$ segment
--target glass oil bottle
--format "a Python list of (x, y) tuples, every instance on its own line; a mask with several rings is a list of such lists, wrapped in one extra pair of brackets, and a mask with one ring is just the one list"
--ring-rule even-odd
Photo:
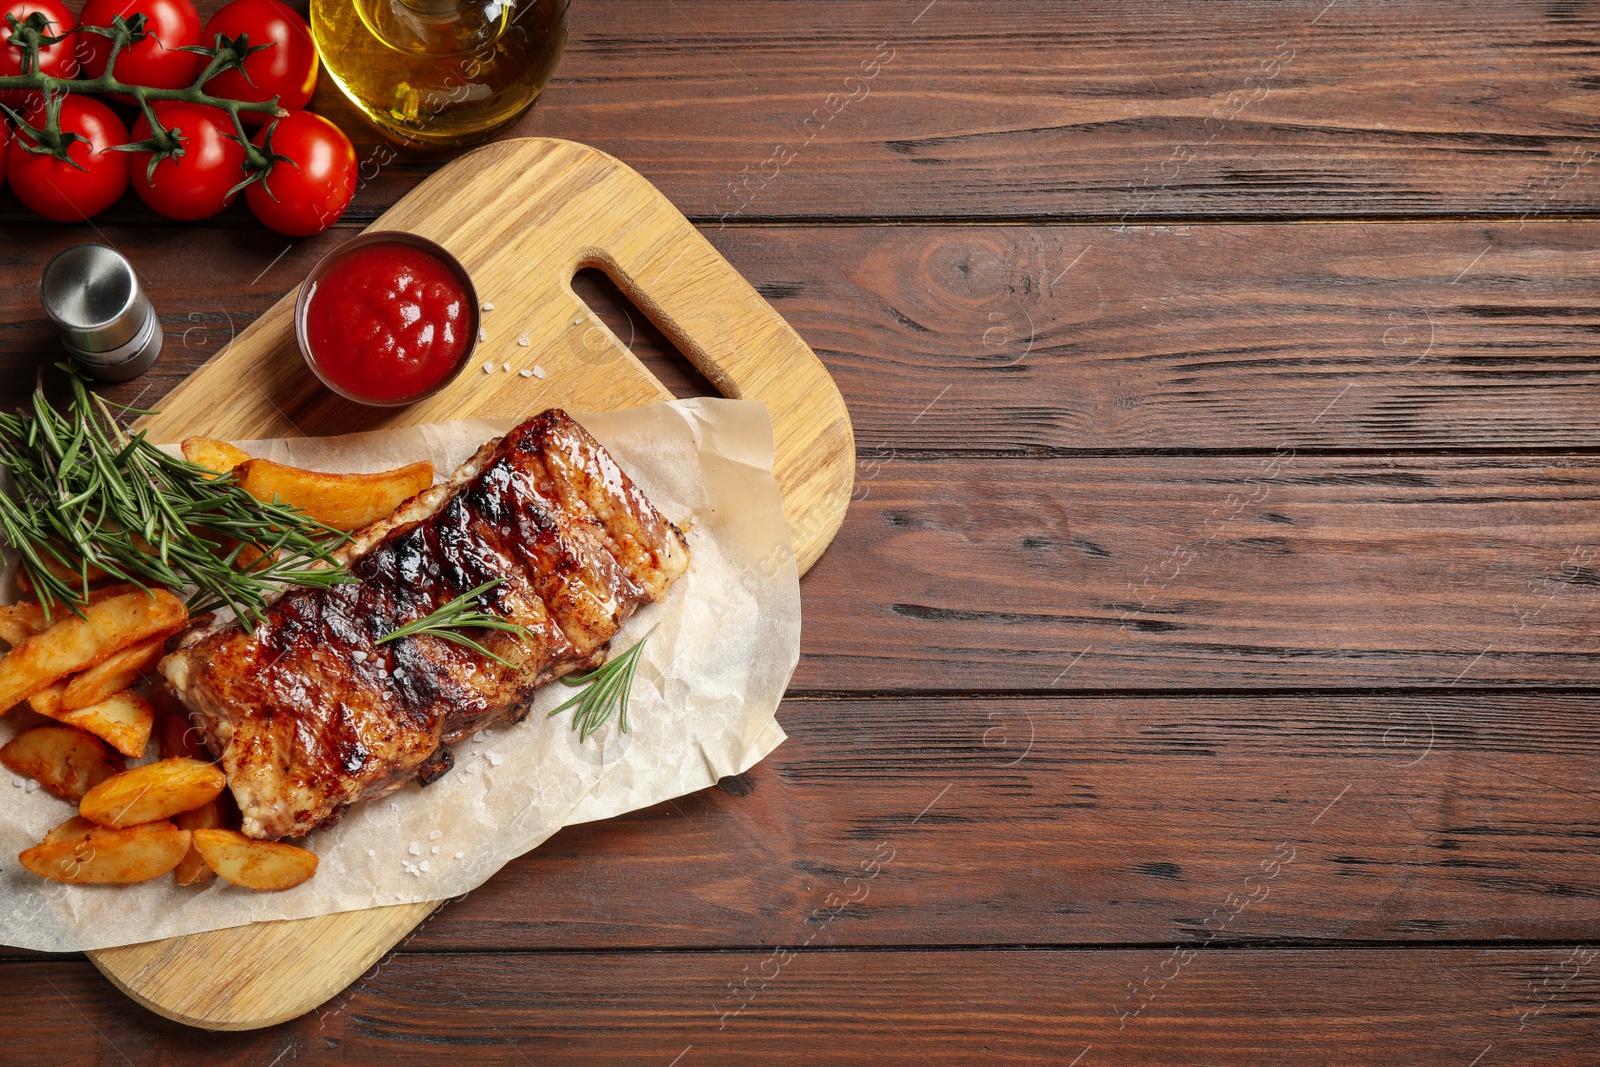
[(360, 110), (396, 141), (421, 146), (461, 145), (483, 140), (516, 120), (535, 102), (558, 63), (567, 38), (570, 0), (311, 0), (311, 26), (326, 71)]

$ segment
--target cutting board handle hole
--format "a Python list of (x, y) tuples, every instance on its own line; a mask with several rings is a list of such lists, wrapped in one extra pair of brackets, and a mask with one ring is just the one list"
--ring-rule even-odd
[(574, 294), (650, 371), (676, 398), (723, 395), (650, 320), (616, 284), (605, 271), (596, 266), (577, 271), (571, 283)]

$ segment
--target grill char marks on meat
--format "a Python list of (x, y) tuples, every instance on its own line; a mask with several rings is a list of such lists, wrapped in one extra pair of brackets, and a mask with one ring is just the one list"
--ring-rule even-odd
[[(426, 784), (450, 770), (449, 746), (489, 722), (524, 716), (537, 686), (600, 661), (607, 643), (640, 605), (659, 599), (689, 564), (683, 533), (661, 516), (604, 449), (564, 413), (552, 408), (485, 446), (444, 484), (419, 494), (390, 517), (359, 532), (343, 553), (358, 581), (325, 589), (296, 589), (274, 603), (252, 636), (236, 626), (192, 632), (160, 668), (206, 732), (243, 814), (243, 831), (256, 839), (296, 836), (336, 819), (347, 804), (388, 794), (415, 777)], [(379, 645), (379, 638), (493, 579), (502, 583), (480, 596), (480, 607), (527, 628), (528, 636), (487, 630), (471, 635), (514, 666), (427, 634)]]

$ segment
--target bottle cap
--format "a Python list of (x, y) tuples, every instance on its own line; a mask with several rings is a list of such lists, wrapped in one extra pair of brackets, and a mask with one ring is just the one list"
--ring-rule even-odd
[(125, 381), (145, 372), (160, 354), (163, 338), (160, 322), (129, 261), (112, 248), (91, 242), (70, 246), (55, 256), (46, 268), (40, 283), (41, 301), (74, 363), (92, 378), (109, 381)]

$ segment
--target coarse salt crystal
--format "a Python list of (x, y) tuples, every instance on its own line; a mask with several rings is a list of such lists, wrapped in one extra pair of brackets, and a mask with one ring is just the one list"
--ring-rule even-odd
[(26, 782), (26, 793), (34, 793), (39, 787), (39, 781), (31, 779)]
[(440, 850), (439, 846), (436, 845), (431, 847), (431, 854), (435, 855), (439, 854)]
[(483, 368), (486, 374), (493, 372), (494, 366), (493, 361), (486, 361)]
[(375, 857), (375, 849), (368, 849), (366, 854), (370, 857)]
[(522, 347), (528, 347), (531, 343), (531, 338), (527, 333), (518, 338), (517, 344)]
[(438, 840), (442, 835), (442, 831), (435, 829), (429, 833), (429, 840)]
[(545, 378), (545, 372), (542, 366), (536, 365), (533, 369), (533, 373), (536, 378), (541, 379)]
[(481, 326), (478, 335), (479, 341), (487, 341), (487, 329)]
[(414, 840), (410, 845), (408, 851), (412, 855), (420, 855), (420, 843)]
[(460, 851), (454, 852), (454, 858), (458, 860), (464, 858), (464, 852)]
[(351, 657), (357, 664), (365, 662), (369, 655), (363, 650), (357, 650), (351, 653)]
[(580, 324), (584, 321), (582, 317), (578, 317), (574, 319), (574, 325)]
[(530, 369), (522, 369), (519, 373), (522, 378), (529, 378), (533, 376), (533, 371)]
[(403, 892), (398, 892), (395, 894), (397, 901), (404, 901), (405, 898)]
[(490, 311), (494, 310), (494, 306), (492, 302), (483, 302), (481, 305), (482, 310), (486, 311)]
[(502, 762), (502, 758), (497, 754), (493, 752), (489, 752), (485, 754), (488, 761), (492, 766), (499, 766)]
[(419, 867), (422, 872), (427, 872), (429, 869), (429, 861), (425, 859), (420, 863)]
[(508, 373), (509, 373), (511, 369), (509, 363), (502, 363), (502, 371)]

